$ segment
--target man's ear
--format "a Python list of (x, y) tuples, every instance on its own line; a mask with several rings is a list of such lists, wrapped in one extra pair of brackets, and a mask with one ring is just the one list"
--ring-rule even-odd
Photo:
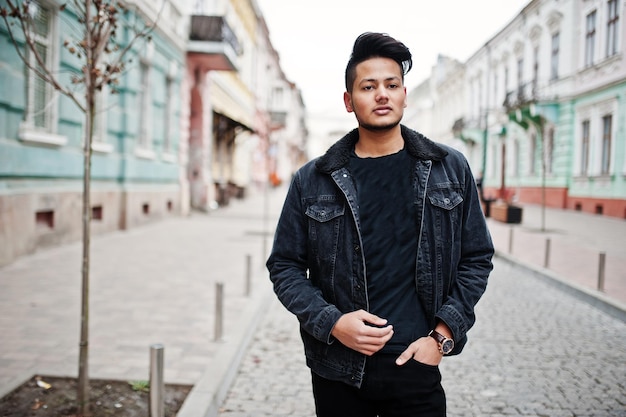
[(354, 111), (352, 104), (350, 92), (344, 92), (343, 99), (344, 97), (344, 104), (346, 109), (349, 113)]

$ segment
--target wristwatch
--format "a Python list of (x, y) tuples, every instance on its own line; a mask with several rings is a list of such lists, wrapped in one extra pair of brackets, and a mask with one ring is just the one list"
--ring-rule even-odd
[(454, 343), (453, 339), (448, 338), (434, 330), (432, 330), (428, 335), (434, 338), (438, 343), (440, 352), (445, 355), (450, 353), (454, 348)]

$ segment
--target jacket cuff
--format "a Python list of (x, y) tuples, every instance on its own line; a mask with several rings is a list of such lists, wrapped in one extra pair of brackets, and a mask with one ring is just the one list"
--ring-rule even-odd
[(321, 319), (317, 321), (317, 323), (315, 327), (313, 336), (317, 339), (327, 344), (331, 344), (335, 339), (331, 333), (336, 323), (342, 315), (341, 311), (339, 311), (336, 306), (330, 305), (325, 308), (321, 314)]
[(456, 344), (464, 339), (467, 331), (467, 327), (464, 323), (463, 319), (456, 309), (449, 305), (443, 305), (436, 315), (436, 319), (440, 320), (448, 326), (452, 333), (452, 337)]

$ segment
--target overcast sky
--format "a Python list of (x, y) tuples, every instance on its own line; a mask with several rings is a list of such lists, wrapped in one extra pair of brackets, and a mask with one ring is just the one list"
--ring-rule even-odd
[(272, 43), (279, 54), (281, 66), (287, 77), (300, 88), (309, 114), (314, 120), (355, 119), (346, 113), (342, 98), (344, 90), (343, 78), (346, 64), (356, 37), (366, 31), (384, 32), (405, 43), (412, 53), (414, 65), (405, 80), (408, 91), (428, 77), (438, 55), (443, 54), (464, 62), (488, 40), (511, 21), (531, 0), (317, 0), (311, 1), (289, 0), (257, 0), (268, 26)]

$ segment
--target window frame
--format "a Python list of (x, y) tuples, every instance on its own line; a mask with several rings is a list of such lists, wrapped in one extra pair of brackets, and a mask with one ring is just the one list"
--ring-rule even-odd
[(600, 163), (600, 175), (609, 175), (611, 172), (612, 163), (613, 129), (613, 114), (604, 114), (601, 118), (601, 132), (600, 155), (601, 156)]
[[(56, 134), (58, 119), (58, 103), (59, 95), (50, 84), (42, 79), (24, 63), (25, 81), (25, 102), (23, 119), (19, 126), (18, 137), (23, 142), (38, 145), (62, 146), (68, 143), (67, 137)], [(58, 15), (59, 11), (56, 5), (45, 0), (38, 0), (31, 3), (40, 9), (49, 12), (47, 32), (45, 35), (33, 35), (37, 44), (44, 44), (46, 49), (45, 66), (55, 73), (59, 65), (58, 60), (59, 55), (58, 46)], [(39, 82), (43, 84), (44, 98), (44, 104), (39, 106), (36, 102), (36, 86)], [(24, 50), (25, 56), (31, 66), (36, 66), (34, 54), (25, 45)], [(44, 121), (42, 125), (37, 125), (35, 118), (37, 111), (43, 111)]]
[(559, 67), (560, 45), (560, 32), (558, 31), (553, 33), (551, 39), (551, 52), (550, 75), (550, 80), (557, 80), (559, 77)]
[(595, 52), (597, 29), (597, 10), (595, 9), (587, 13), (585, 20), (585, 40), (584, 63), (584, 67), (587, 68), (593, 66), (595, 62)]
[(581, 133), (580, 148), (580, 168), (579, 170), (581, 175), (585, 176), (589, 176), (590, 165), (591, 157), (590, 159), (591, 145), (591, 122), (588, 118), (581, 121), (581, 128), (580, 135)]
[(605, 53), (607, 58), (611, 57), (617, 54), (619, 46), (618, 44), (619, 38), (619, 15), (618, 0), (607, 0), (607, 23), (606, 28), (607, 32), (606, 37), (606, 49)]

